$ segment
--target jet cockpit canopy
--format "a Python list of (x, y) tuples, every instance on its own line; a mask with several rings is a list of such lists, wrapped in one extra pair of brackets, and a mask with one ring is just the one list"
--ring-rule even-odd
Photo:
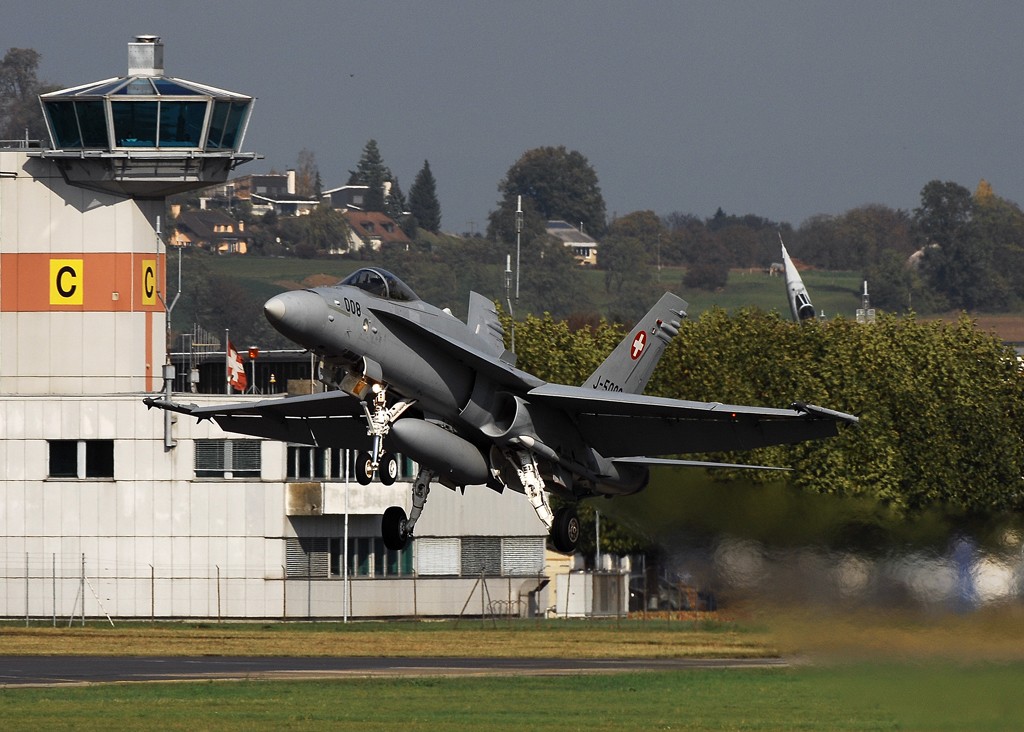
[(400, 279), (392, 273), (386, 270), (375, 268), (362, 268), (353, 273), (337, 284), (341, 286), (351, 286), (356, 287), (378, 297), (389, 300), (403, 302), (411, 302), (419, 299), (415, 293)]

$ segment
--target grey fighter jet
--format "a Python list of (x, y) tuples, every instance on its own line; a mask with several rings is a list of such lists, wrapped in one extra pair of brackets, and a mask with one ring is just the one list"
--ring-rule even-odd
[[(398, 550), (408, 544), (434, 481), (451, 488), (482, 484), (500, 492), (507, 488), (525, 495), (551, 533), (552, 545), (567, 553), (574, 551), (581, 531), (574, 503), (584, 497), (623, 495), (642, 491), (649, 479), (649, 465), (723, 465), (657, 456), (746, 449), (834, 436), (840, 423), (857, 423), (855, 416), (798, 402), (787, 409), (738, 406), (644, 396), (642, 392), (665, 347), (677, 333), (688, 303), (667, 292), (580, 387), (546, 382), (515, 367), (515, 356), (504, 348), (504, 333), (492, 301), (471, 292), (467, 323), (419, 299), (398, 277), (382, 269), (363, 267), (335, 286), (285, 292), (265, 303), (265, 315), (277, 330), (320, 357), (320, 379), (329, 389), (323, 393), (209, 407), (186, 405), (150, 396), (146, 404), (214, 421), (228, 431), (294, 443), (362, 450), (356, 468), (358, 482), (368, 485), (376, 473), (384, 484), (394, 483), (398, 469), (395, 451), (411, 457), (421, 466), (412, 486), (412, 510), (392, 506), (383, 515), (381, 533), (387, 547)], [(547, 502), (549, 492), (565, 499), (565, 506), (554, 513)]]

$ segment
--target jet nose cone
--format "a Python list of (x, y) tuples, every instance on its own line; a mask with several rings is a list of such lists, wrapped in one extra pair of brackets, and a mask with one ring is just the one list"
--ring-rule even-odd
[(274, 328), (287, 337), (305, 345), (311, 339), (323, 337), (318, 334), (325, 323), (326, 308), (320, 295), (314, 292), (302, 290), (281, 293), (267, 301), (264, 306), (265, 316)]
[(264, 309), (265, 315), (272, 324), (277, 325), (282, 322), (286, 315), (287, 309), (285, 301), (282, 297), (277, 296), (265, 302)]

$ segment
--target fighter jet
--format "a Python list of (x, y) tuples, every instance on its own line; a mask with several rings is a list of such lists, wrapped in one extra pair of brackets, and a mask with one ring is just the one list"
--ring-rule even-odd
[(815, 310), (810, 300), (809, 295), (800, 275), (786, 249), (780, 232), (779, 236), (782, 253), (785, 278), (790, 307), (795, 322), (802, 322), (815, 317)]
[[(574, 504), (585, 497), (625, 495), (640, 491), (648, 484), (650, 465), (724, 465), (661, 456), (746, 449), (834, 436), (842, 423), (857, 423), (856, 416), (797, 402), (786, 410), (651, 397), (641, 394), (667, 344), (677, 333), (688, 303), (666, 292), (581, 386), (550, 383), (515, 367), (515, 356), (504, 348), (504, 331), (492, 301), (471, 292), (467, 322), (419, 299), (396, 275), (379, 268), (361, 268), (336, 285), (281, 293), (264, 304), (265, 315), (277, 330), (320, 357), (319, 378), (329, 390), (311, 395), (202, 407), (149, 396), (145, 404), (217, 422), (226, 431), (302, 444), (361, 450), (355, 471), (358, 482), (368, 485), (375, 474), (383, 484), (393, 484), (399, 472), (395, 451), (414, 459), (421, 466), (412, 484), (411, 512), (394, 505), (383, 514), (381, 530), (385, 545), (392, 550), (407, 546), (434, 482), (453, 488), (483, 484), (499, 492), (509, 488), (526, 496), (551, 535), (553, 547), (568, 554), (575, 550), (581, 529)], [(551, 510), (548, 494), (558, 495), (565, 504), (555, 512)]]

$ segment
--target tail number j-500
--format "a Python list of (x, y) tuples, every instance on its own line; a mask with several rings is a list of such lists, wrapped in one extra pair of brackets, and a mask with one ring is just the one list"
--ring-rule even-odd
[(599, 377), (593, 386), (594, 389), (615, 392), (623, 392), (623, 388), (606, 377)]

